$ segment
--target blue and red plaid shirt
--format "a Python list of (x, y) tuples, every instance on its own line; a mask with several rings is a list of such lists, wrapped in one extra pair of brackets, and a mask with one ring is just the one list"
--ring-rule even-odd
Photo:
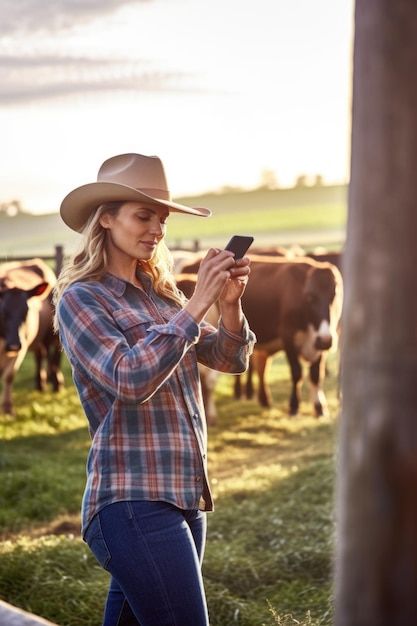
[(65, 290), (58, 304), (58, 315), (62, 344), (72, 367), (74, 382), (89, 425), (92, 442), (87, 462), (87, 479), (82, 508), (82, 529), (83, 535), (92, 518), (100, 509), (114, 502), (131, 500), (163, 500), (184, 509), (213, 510), (213, 503), (207, 475), (207, 431), (197, 361), (221, 372), (240, 373), (246, 370), (255, 339), (246, 322), (240, 334), (228, 332), (220, 321), (218, 329), (204, 322), (198, 325), (190, 314), (174, 302), (157, 296), (148, 276), (140, 274), (146, 292), (108, 273), (100, 282), (77, 282)]

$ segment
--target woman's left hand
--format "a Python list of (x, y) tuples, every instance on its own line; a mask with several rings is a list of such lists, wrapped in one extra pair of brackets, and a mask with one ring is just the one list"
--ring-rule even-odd
[(235, 261), (233, 266), (229, 268), (230, 277), (227, 281), (218, 302), (228, 305), (236, 304), (242, 296), (246, 286), (250, 272), (250, 260), (248, 257), (244, 257)]

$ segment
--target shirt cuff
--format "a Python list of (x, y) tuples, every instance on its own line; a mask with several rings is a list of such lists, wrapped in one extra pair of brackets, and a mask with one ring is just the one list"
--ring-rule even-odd
[(219, 327), (224, 334), (229, 338), (234, 341), (242, 345), (247, 344), (252, 342), (256, 342), (256, 337), (254, 333), (250, 328), (247, 320), (245, 317), (241, 331), (237, 333), (232, 332), (225, 328), (225, 327), (220, 317), (219, 323)]

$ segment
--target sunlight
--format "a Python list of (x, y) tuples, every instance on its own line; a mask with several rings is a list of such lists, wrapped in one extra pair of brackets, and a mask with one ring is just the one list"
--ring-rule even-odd
[(275, 172), (279, 186), (292, 186), (299, 174), (322, 175), (325, 183), (346, 182), (349, 176), (350, 90), (350, 65), (353, 0), (343, 0), (342, 5), (325, 0), (313, 4), (305, 0), (290, 3), (265, 0), (243, 7), (239, 0), (205, 2), (186, 0), (156, 0), (120, 5), (120, 10), (94, 15), (77, 15), (69, 28), (48, 29), (48, 23), (33, 32), (20, 29), (14, 37), (0, 37), (0, 55), (8, 60), (0, 72), (5, 96), (0, 101), (0, 127), (6, 139), (7, 155), (0, 171), (2, 201), (20, 200), (29, 212), (54, 212), (70, 188), (94, 180), (100, 164), (112, 154), (131, 151), (160, 155), (164, 161), (173, 196), (191, 195), (228, 186), (246, 189), (258, 186), (266, 169)]

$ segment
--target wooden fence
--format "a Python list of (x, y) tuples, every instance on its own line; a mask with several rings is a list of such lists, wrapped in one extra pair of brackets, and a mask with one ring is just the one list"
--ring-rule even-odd
[(53, 269), (57, 276), (59, 274), (62, 268), (63, 258), (64, 254), (64, 250), (62, 245), (55, 246), (55, 250), (54, 254), (49, 256), (41, 255), (19, 256), (13, 256), (7, 255), (7, 258), (0, 256), (0, 262), (27, 261), (37, 256), (42, 258), (46, 262), (53, 262)]
[[(44, 261), (53, 263), (53, 269), (57, 277), (60, 272), (62, 268), (63, 261), (64, 255), (64, 249), (62, 245), (56, 245), (54, 254), (49, 256), (42, 255), (18, 256), (12, 256), (8, 255), (7, 258), (0, 256), (0, 263), (6, 262), (17, 261), (26, 261), (31, 259), (37, 256), (41, 256)], [(194, 240), (191, 248), (184, 248), (181, 246), (181, 242), (177, 242), (176, 246), (170, 248), (171, 250), (180, 249), (187, 249), (193, 252), (198, 252), (200, 249), (200, 240)]]

